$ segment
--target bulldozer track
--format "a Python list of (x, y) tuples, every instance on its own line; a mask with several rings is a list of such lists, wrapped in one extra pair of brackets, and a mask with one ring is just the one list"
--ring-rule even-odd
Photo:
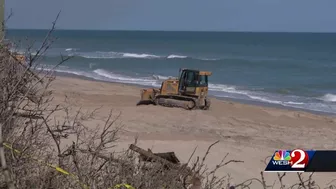
[[(179, 100), (181, 103), (186, 102), (192, 101), (193, 102), (193, 106), (191, 108), (187, 106), (183, 105), (181, 105), (173, 103), (165, 103), (166, 98), (159, 98), (155, 100), (155, 104), (158, 105), (166, 107), (177, 108), (182, 108), (187, 110), (191, 110), (196, 108), (196, 103), (192, 100)], [(173, 99), (176, 100), (178, 99)], [(163, 100), (160, 100), (161, 99)]]

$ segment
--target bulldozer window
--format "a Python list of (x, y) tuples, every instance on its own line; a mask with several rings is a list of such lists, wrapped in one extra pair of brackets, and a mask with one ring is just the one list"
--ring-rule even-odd
[(187, 77), (187, 82), (190, 83), (193, 81), (194, 77), (194, 73), (192, 72), (188, 72)]
[(188, 72), (187, 77), (187, 82), (188, 86), (196, 86), (198, 83), (198, 75), (195, 74), (195, 72)]
[(199, 83), (200, 86), (208, 86), (208, 79), (206, 75), (200, 75), (199, 78), (200, 78)]

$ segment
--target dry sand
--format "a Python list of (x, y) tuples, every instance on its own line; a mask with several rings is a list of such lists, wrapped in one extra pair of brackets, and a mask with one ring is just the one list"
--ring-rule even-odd
[[(335, 117), (316, 115), (310, 113), (250, 105), (212, 99), (212, 107), (207, 111), (196, 110), (191, 111), (175, 108), (169, 108), (151, 105), (135, 106), (139, 99), (140, 88), (133, 86), (63, 77), (57, 77), (52, 86), (55, 96), (55, 103), (61, 103), (66, 95), (74, 100), (77, 106), (81, 106), (85, 110), (92, 110), (102, 106), (98, 113), (98, 118), (106, 118), (111, 108), (115, 113), (122, 112), (120, 119), (124, 127), (121, 136), (119, 148), (127, 148), (130, 143), (134, 141), (134, 136), (139, 135), (139, 146), (145, 149), (150, 148), (155, 152), (174, 151), (181, 162), (186, 162), (196, 146), (197, 148), (195, 156), (203, 156), (208, 146), (217, 140), (221, 142), (214, 146), (206, 162), (210, 168), (215, 166), (229, 152), (227, 159), (244, 160), (244, 163), (230, 164), (217, 172), (221, 176), (230, 174), (236, 184), (253, 177), (260, 177), (260, 172), (265, 169), (264, 159), (278, 149), (291, 149), (295, 148), (314, 149), (335, 149), (336, 133), (336, 121)], [(315, 178), (322, 187), (336, 177), (336, 173), (315, 173)], [(276, 178), (276, 173), (265, 173), (265, 178), (271, 186)], [(296, 173), (290, 173), (283, 181), (291, 183), (296, 181)], [(252, 188), (261, 188), (260, 184)]]

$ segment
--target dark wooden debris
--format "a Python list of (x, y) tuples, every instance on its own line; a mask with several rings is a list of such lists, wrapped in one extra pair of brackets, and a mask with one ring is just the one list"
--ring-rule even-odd
[[(172, 163), (176, 164), (180, 164), (180, 162), (178, 158), (176, 156), (174, 152), (170, 152), (158, 153), (154, 153), (149, 149), (148, 148), (148, 152), (152, 153), (153, 155), (158, 156), (166, 160), (171, 162)], [(143, 154), (142, 155), (141, 153), (139, 158), (143, 161), (151, 161), (149, 162), (153, 161), (153, 158), (147, 156)]]
[(159, 162), (162, 164), (167, 165), (171, 167), (179, 167), (179, 163), (175, 163), (178, 162), (180, 162), (175, 155), (174, 152), (166, 153), (154, 153), (150, 150), (147, 151), (133, 144), (131, 144), (129, 148), (134, 151), (140, 154), (140, 156), (139, 158), (145, 161), (152, 161)]

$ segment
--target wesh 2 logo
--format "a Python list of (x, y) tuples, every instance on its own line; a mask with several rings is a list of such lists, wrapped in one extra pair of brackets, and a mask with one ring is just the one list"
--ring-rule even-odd
[(292, 169), (293, 168), (305, 168), (308, 164), (309, 160), (309, 156), (308, 153), (300, 149), (296, 149), (292, 151), (281, 150), (277, 151), (274, 156), (272, 161), (273, 165), (280, 165), (278, 166), (285, 165), (290, 165)]
[(303, 171), (307, 166), (309, 162), (309, 154), (305, 151), (300, 149), (296, 149), (291, 151), (284, 150), (280, 150), (276, 151), (265, 170), (268, 171), (288, 171), (299, 170)]

